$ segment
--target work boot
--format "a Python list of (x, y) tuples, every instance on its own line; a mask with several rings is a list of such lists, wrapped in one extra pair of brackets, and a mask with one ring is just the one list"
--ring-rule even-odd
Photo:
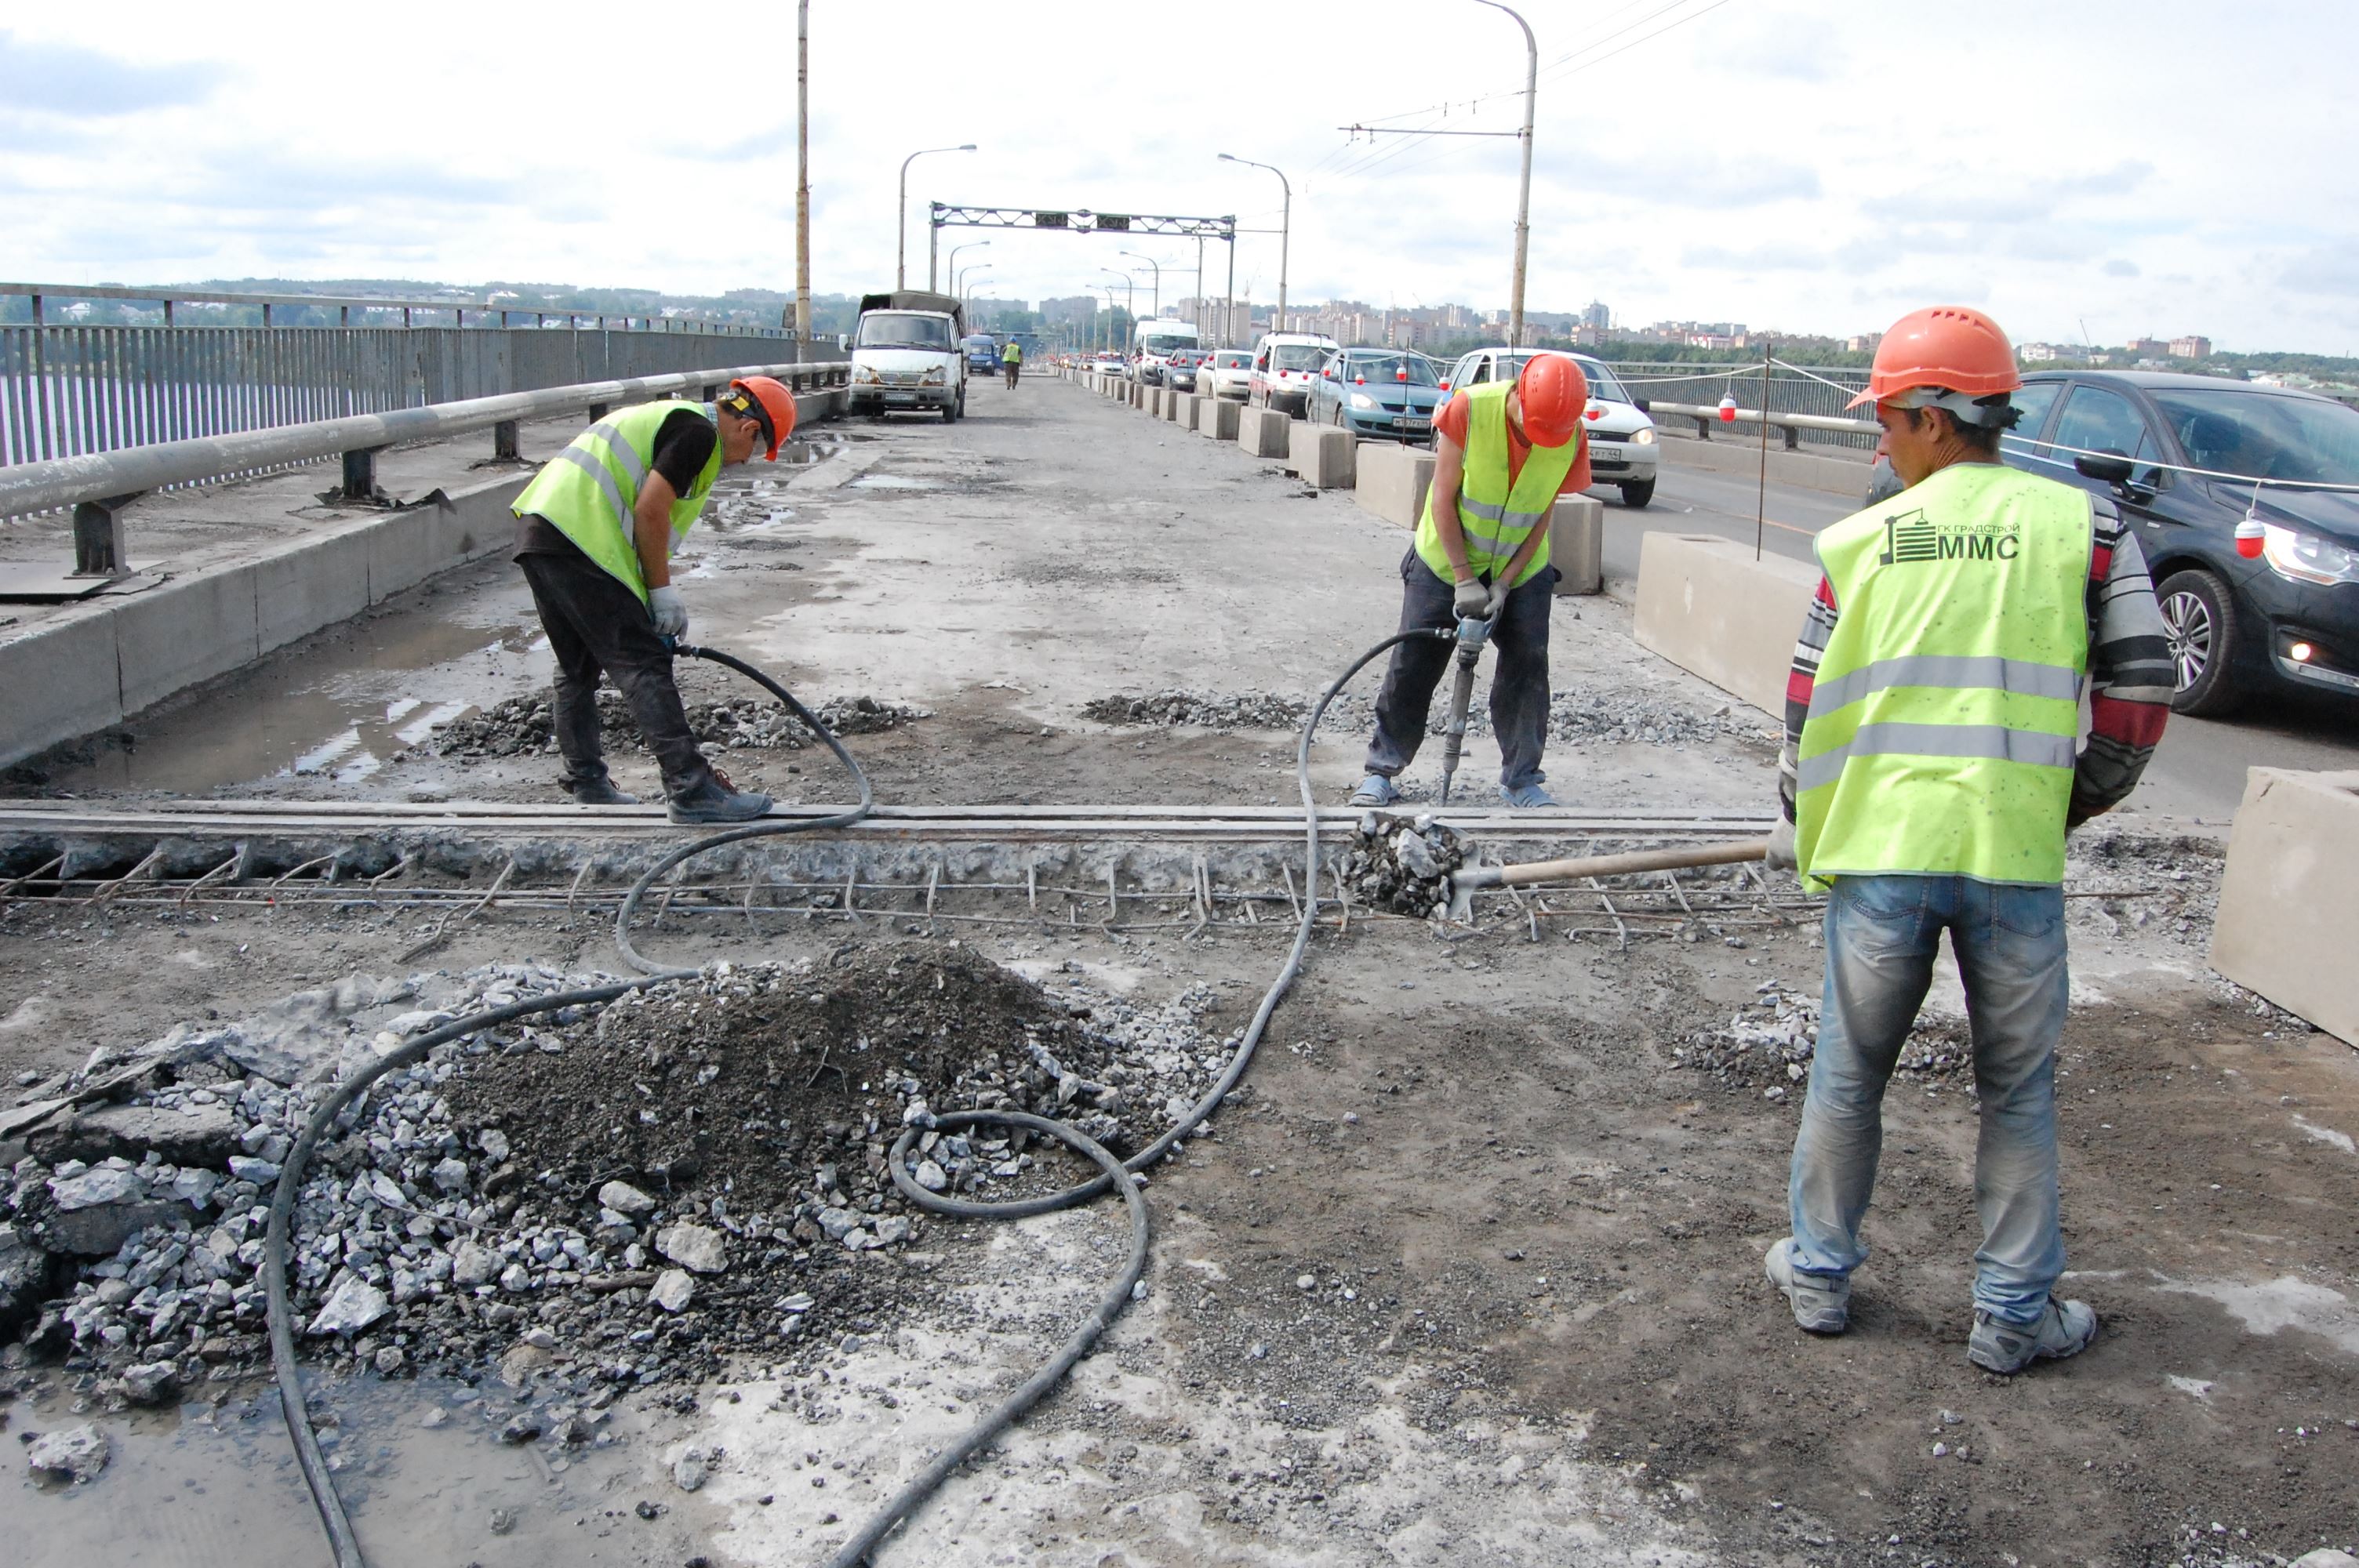
[(1560, 803), (1538, 783), (1531, 783), (1514, 786), (1503, 786), (1502, 798), (1508, 806), (1517, 809), (1534, 809), (1554, 807)]
[(1397, 803), (1401, 797), (1392, 779), (1386, 775), (1372, 773), (1365, 777), (1349, 798), (1347, 805), (1361, 807), (1384, 807)]
[(563, 781), (563, 786), (577, 804), (586, 806), (626, 806), (639, 803), (636, 796), (622, 790), (614, 784), (610, 776), (602, 771), (596, 777), (589, 779), (571, 778)]
[(2051, 1297), (2039, 1321), (2034, 1325), (2017, 1325), (1978, 1310), (1968, 1346), (1970, 1360), (1985, 1370), (2003, 1375), (2018, 1374), (2037, 1359), (2065, 1358), (2079, 1354), (2095, 1339), (2098, 1325), (2095, 1314), (2085, 1303), (2075, 1300), (2059, 1302)]
[(1848, 1327), (1848, 1281), (1796, 1272), (1791, 1255), (1793, 1244), (1791, 1237), (1779, 1239), (1765, 1255), (1767, 1278), (1788, 1298), (1797, 1325), (1813, 1334), (1838, 1335)]
[(773, 804), (767, 794), (738, 791), (722, 771), (711, 768), (703, 781), (668, 800), (668, 819), (676, 824), (726, 824), (750, 821), (764, 816)]

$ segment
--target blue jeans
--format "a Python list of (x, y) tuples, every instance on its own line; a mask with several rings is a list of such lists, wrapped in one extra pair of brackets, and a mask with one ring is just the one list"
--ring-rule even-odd
[(1867, 1258), (1858, 1232), (1871, 1198), (1882, 1142), (1881, 1102), (1900, 1050), (1928, 990), (1940, 931), (1950, 931), (1967, 1001), (1981, 1112), (1974, 1195), (1984, 1234), (1973, 1292), (1975, 1308), (2016, 1325), (2036, 1324), (2065, 1264), (2060, 1226), (2053, 1054), (2067, 1013), (2069, 986), (2061, 888), (1995, 884), (1957, 876), (1880, 875), (1841, 878), (1830, 896), (1824, 921), (1826, 960), (1821, 1027), (1791, 1166), (1789, 1198), (1796, 1271), (1843, 1281)]

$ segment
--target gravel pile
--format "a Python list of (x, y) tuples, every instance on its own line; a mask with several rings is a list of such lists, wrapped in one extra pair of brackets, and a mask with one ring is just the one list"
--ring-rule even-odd
[[(548, 698), (537, 696), (508, 698), (491, 708), (436, 727), (433, 746), (439, 757), (465, 760), (541, 753), (554, 751), (553, 721)], [(820, 742), (797, 719), (776, 700), (698, 702), (685, 706), (690, 730), (701, 744), (716, 749), (799, 750)], [(860, 696), (831, 697), (813, 710), (840, 737), (886, 731), (932, 716), (930, 709)], [(644, 750), (645, 743), (619, 692), (603, 687), (597, 693), (602, 735), (607, 747)]]
[[(877, 1251), (929, 1266), (913, 1249), (929, 1223), (897, 1196), (885, 1166), (899, 1130), (946, 1109), (1013, 1106), (1066, 1118), (1120, 1152), (1142, 1147), (1201, 1095), (1234, 1046), (1202, 1033), (1209, 989), (1147, 1008), (1073, 986), (1036, 987), (958, 946), (911, 943), (841, 948), (831, 962), (731, 969), (487, 1032), (380, 1079), (320, 1145), (297, 1203), (292, 1272), (298, 1335), (307, 1358), (390, 1377), (424, 1369), (543, 1390), (511, 1437), (591, 1441), (599, 1411), (620, 1391), (712, 1379), (741, 1352), (777, 1364), (907, 1315), (908, 1287), (855, 1255)], [(234, 1024), (185, 1025), (128, 1059), (137, 1085), (126, 1102), (52, 1119), (13, 1168), (0, 1222), (0, 1279), (24, 1279), (11, 1301), (30, 1351), (100, 1377), (98, 1397), (119, 1403), (167, 1403), (193, 1383), (256, 1372), (266, 1361), (262, 1235), (283, 1159), (327, 1082), (460, 1011), (587, 982), (539, 968), (504, 967), (393, 982), (356, 977)], [(1059, 1188), (1090, 1173), (1057, 1145), (978, 1131), (921, 1134), (911, 1173), (926, 1187), (991, 1196)], [(93, 1082), (125, 1068), (110, 1057), (85, 1070)]]
[(1372, 810), (1361, 817), (1353, 845), (1342, 853), (1339, 870), (1354, 903), (1398, 914), (1419, 916), (1439, 915), (1448, 909), (1447, 877), (1466, 861), (1466, 844), (1456, 832), (1425, 815), (1409, 821)]
[(1222, 730), (1244, 729), (1298, 730), (1309, 709), (1304, 701), (1268, 693), (1220, 694), (1169, 689), (1145, 697), (1106, 696), (1083, 704), (1082, 715), (1093, 721), (1114, 726), (1200, 727)]
[[(1768, 1101), (1800, 1100), (1819, 1035), (1820, 1002), (1774, 979), (1756, 987), (1756, 1000), (1742, 1006), (1725, 1027), (1692, 1033), (1672, 1054), (1676, 1068), (1708, 1073), (1729, 1089), (1756, 1090)], [(1917, 1080), (1972, 1080), (1973, 1052), (1964, 1021), (1927, 1014), (1919, 1018), (1902, 1047), (1896, 1076)]]
[(2142, 896), (2116, 898), (2079, 898), (2067, 902), (2071, 924), (2114, 935), (2161, 935), (2200, 953), (2208, 953), (2224, 865), (2225, 845), (2213, 838), (2182, 835), (2148, 834), (2100, 823), (2073, 835), (2069, 842), (2070, 873), (2075, 885), (2086, 891), (2136, 890)]

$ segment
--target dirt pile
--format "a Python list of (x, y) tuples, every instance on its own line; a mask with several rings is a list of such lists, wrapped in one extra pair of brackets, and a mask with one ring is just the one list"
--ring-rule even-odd
[(2082, 829), (2070, 839), (2071, 876), (2077, 891), (2119, 891), (2132, 896), (2076, 898), (2068, 902), (2068, 917), (2073, 925), (2114, 935), (2157, 936), (2201, 953), (2208, 952), (2225, 861), (2225, 846), (2214, 838), (2180, 834), (2143, 832), (2106, 823)]
[(1403, 914), (1426, 917), (1447, 910), (1446, 878), (1466, 861), (1466, 843), (1454, 830), (1425, 815), (1411, 820), (1371, 811), (1361, 817), (1353, 842), (1341, 853), (1340, 872), (1355, 903)]
[[(432, 744), (436, 754), (447, 759), (472, 760), (542, 753), (554, 749), (553, 719), (548, 698), (537, 696), (508, 698), (491, 708), (436, 727)], [(685, 707), (690, 729), (699, 742), (713, 749), (799, 750), (821, 743), (783, 705), (773, 700), (695, 702)], [(877, 733), (932, 716), (930, 709), (860, 696), (831, 697), (813, 710), (839, 737)], [(607, 747), (645, 750), (645, 743), (619, 692), (602, 687), (597, 696), (602, 738)]]
[[(1757, 986), (1756, 1000), (1742, 1006), (1724, 1027), (1695, 1032), (1672, 1051), (1676, 1068), (1708, 1073), (1729, 1090), (1758, 1091), (1766, 1100), (1800, 1102), (1820, 1033), (1820, 1001), (1775, 979)], [(1972, 1082), (1973, 1049), (1964, 1020), (1921, 1013), (1902, 1046), (1895, 1076), (1916, 1081)]]
[[(1587, 690), (1557, 692), (1550, 703), (1548, 736), (1558, 742), (1632, 743), (1678, 746), (1707, 744), (1723, 739), (1775, 747), (1780, 738), (1773, 727), (1727, 703), (1706, 714), (1650, 694)], [(1109, 695), (1083, 704), (1082, 717), (1107, 725), (1298, 730), (1311, 706), (1309, 700), (1264, 692), (1220, 693), (1173, 688), (1146, 696)], [(1322, 717), (1321, 732), (1363, 732), (1374, 726), (1373, 697), (1355, 691), (1338, 695)], [(1469, 734), (1488, 735), (1487, 689), (1480, 689), (1469, 715)], [(1429, 734), (1440, 735), (1446, 721), (1446, 697), (1439, 694), (1428, 719)]]
[[(389, 1376), (424, 1369), (543, 1386), (557, 1409), (592, 1411), (625, 1390), (712, 1378), (736, 1354), (790, 1359), (799, 1348), (893, 1325), (912, 1310), (906, 1271), (935, 1261), (912, 1249), (927, 1222), (893, 1190), (886, 1167), (893, 1140), (936, 1111), (1011, 1106), (1062, 1117), (1125, 1153), (1142, 1146), (1204, 1091), (1232, 1047), (1201, 1033), (1208, 989), (1147, 1009), (1077, 987), (1040, 988), (951, 943), (842, 946), (828, 962), (711, 971), (597, 1010), (571, 1009), (453, 1042), (377, 1082), (322, 1142), (298, 1199), (291, 1255), (296, 1317), (306, 1356)], [(38, 1281), (26, 1345), (98, 1379), (101, 1398), (155, 1404), (202, 1381), (256, 1372), (264, 1362), (264, 1223), (289, 1146), (329, 1076), (473, 1007), (566, 987), (577, 978), (512, 966), (440, 985), (355, 979), (353, 1006), (332, 1020), (301, 1005), (309, 1046), (255, 1020), (174, 1032), (125, 1109), (153, 1113), (165, 1131), (201, 1121), (205, 1146), (16, 1164), (0, 1208), (0, 1238)], [(944, 1134), (928, 1127), (911, 1154), (911, 1175), (925, 1187), (983, 1195), (1052, 1190), (1089, 1174), (1078, 1160), (1020, 1131)]]
[(1247, 729), (1285, 730), (1299, 729), (1309, 708), (1302, 700), (1267, 693), (1220, 694), (1169, 689), (1144, 697), (1112, 695), (1093, 699), (1082, 705), (1082, 716), (1096, 722), (1115, 726), (1199, 727), (1221, 730)]

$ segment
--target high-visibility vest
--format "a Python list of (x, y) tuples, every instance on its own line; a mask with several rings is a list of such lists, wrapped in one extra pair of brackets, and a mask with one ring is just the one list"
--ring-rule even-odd
[(1011, 341), (1003, 347), (1001, 356), (1004, 363), (1020, 363), (1023, 357), (1023, 351), (1018, 344)]
[[(669, 416), (685, 409), (713, 418), (711, 406), (679, 400), (663, 400), (625, 408), (587, 428), (541, 470), (511, 505), (516, 515), (539, 514), (559, 529), (597, 565), (624, 583), (644, 602), (648, 596), (634, 540), (636, 503), (653, 460), (658, 432)], [(671, 536), (667, 555), (675, 552), (703, 507), (720, 470), (723, 454), (717, 434), (712, 451), (689, 492), (676, 500), (670, 510)]]
[(1839, 614), (1817, 676), (1798, 752), (1797, 856), (1806, 886), (1821, 892), (1842, 875), (1904, 874), (1960, 875), (2003, 884), (2060, 884), (2089, 643), (2087, 600), (2093, 546), (2092, 502), (2083, 492), (1996, 464), (1965, 463), (1944, 468), (1899, 495), (1824, 529), (1816, 545)]
[[(1519, 475), (1512, 477), (1506, 406), (1514, 381), (1484, 383), (1466, 389), (1470, 416), (1458, 509), (1469, 565), (1479, 578), (1505, 568), (1534, 528), (1548, 520), (1559, 491), (1580, 454), (1586, 432), (1560, 447), (1531, 446)], [(1447, 582), (1453, 570), (1440, 541), (1430, 488), (1416, 535), (1415, 549), (1426, 565)], [(1520, 587), (1550, 564), (1552, 540), (1544, 541), (1513, 586)]]

